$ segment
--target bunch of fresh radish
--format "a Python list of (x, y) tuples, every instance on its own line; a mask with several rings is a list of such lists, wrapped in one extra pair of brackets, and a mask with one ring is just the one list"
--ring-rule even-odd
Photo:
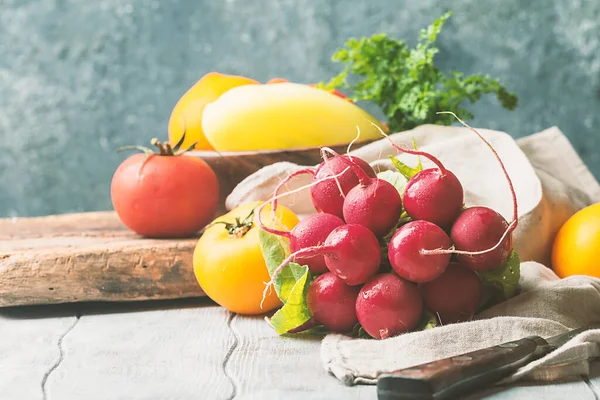
[(391, 142), (400, 151), (429, 159), (436, 166), (416, 173), (408, 181), (402, 194), (392, 183), (380, 178), (369, 164), (356, 156), (340, 155), (327, 148), (323, 148), (324, 161), (317, 167), (296, 172), (278, 186), (272, 199), (273, 209), (277, 206), (278, 192), (288, 179), (304, 172), (314, 175), (310, 190), (313, 204), (318, 213), (305, 217), (289, 232), (270, 228), (261, 223), (261, 227), (268, 233), (288, 237), (290, 254), (272, 274), (272, 281), (291, 261), (307, 266), (313, 279), (306, 292), (306, 301), (312, 317), (305, 327), (320, 325), (333, 332), (348, 333), (360, 326), (372, 338), (383, 339), (416, 329), (427, 310), (443, 325), (472, 319), (481, 302), (483, 289), (480, 273), (498, 269), (506, 263), (513, 246), (512, 233), (517, 223), (516, 197), (510, 179), (502, 162), (490, 144), (475, 130), (469, 127), (488, 145), (498, 159), (509, 184), (513, 199), (514, 219), (510, 224), (497, 212), (487, 207), (465, 207), (463, 188), (459, 179), (431, 154), (417, 150), (402, 148)]

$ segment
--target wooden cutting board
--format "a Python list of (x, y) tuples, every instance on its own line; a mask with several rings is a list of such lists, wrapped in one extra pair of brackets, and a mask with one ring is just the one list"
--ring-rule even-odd
[(88, 301), (132, 301), (154, 299), (168, 299), (203, 296), (192, 270), (192, 254), (198, 238), (161, 240), (143, 238), (128, 230), (119, 220), (114, 212), (97, 212), (32, 218), (0, 219), (0, 307)]

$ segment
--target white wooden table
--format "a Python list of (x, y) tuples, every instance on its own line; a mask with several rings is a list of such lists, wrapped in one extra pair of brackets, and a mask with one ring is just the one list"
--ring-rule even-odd
[[(376, 388), (372, 386), (346, 387), (324, 371), (320, 362), (318, 337), (283, 338), (277, 336), (261, 317), (245, 317), (229, 313), (205, 299), (121, 304), (78, 304), (58, 306), (26, 307), (0, 309), (0, 400), (152, 400), (156, 399), (191, 400), (268, 400), (272, 399), (301, 400), (376, 400)], [(469, 398), (557, 400), (576, 399), (598, 399), (600, 392), (600, 365), (595, 365), (591, 378), (543, 386), (532, 384), (490, 389)]]

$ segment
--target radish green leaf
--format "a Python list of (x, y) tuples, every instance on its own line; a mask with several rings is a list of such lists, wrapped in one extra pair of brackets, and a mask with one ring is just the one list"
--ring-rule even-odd
[(511, 298), (518, 293), (520, 276), (520, 259), (518, 253), (512, 250), (506, 262), (500, 267), (490, 271), (477, 271), (484, 285), (493, 287), (500, 291), (504, 300)]
[(288, 265), (292, 275), (297, 278), (287, 294), (287, 298), (285, 303), (272, 317), (269, 321), (272, 326), (278, 334), (283, 334), (291, 330), (300, 326), (309, 320), (312, 316), (308, 307), (306, 300), (307, 291), (311, 281), (309, 271), (307, 266), (301, 266), (295, 262)]

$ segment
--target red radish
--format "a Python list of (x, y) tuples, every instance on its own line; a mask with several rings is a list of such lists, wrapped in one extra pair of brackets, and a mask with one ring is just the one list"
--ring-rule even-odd
[[(304, 248), (322, 245), (333, 230), (345, 223), (335, 215), (324, 213), (319, 213), (310, 215), (302, 219), (292, 230), (289, 235), (290, 243), (290, 251), (295, 252)], [(307, 265), (312, 273), (318, 274), (328, 271), (323, 254), (310, 257), (297, 257), (296, 262), (302, 265)]]
[(490, 270), (500, 267), (507, 259), (512, 249), (512, 234), (518, 223), (518, 207), (516, 195), (512, 182), (503, 162), (493, 147), (479, 132), (468, 125), (452, 112), (442, 112), (452, 115), (462, 124), (477, 135), (490, 149), (498, 161), (509, 186), (513, 205), (513, 221), (509, 224), (498, 212), (486, 207), (471, 207), (465, 210), (458, 216), (451, 229), (451, 236), (455, 249), (424, 250), (425, 255), (457, 254), (457, 259), (464, 265), (476, 270)]
[[(334, 180), (325, 179), (340, 173), (348, 168), (349, 164), (347, 155), (336, 155), (334, 158), (327, 159), (318, 166), (313, 179), (314, 182), (322, 180), (323, 181), (311, 187), (310, 192), (313, 204), (317, 211), (332, 214), (337, 216), (343, 219), (343, 208), (344, 198), (349, 191), (359, 183), (356, 172), (350, 169)], [(376, 178), (376, 173), (368, 163), (361, 159), (353, 156), (352, 159), (368, 177)]]
[[(497, 212), (487, 207), (470, 207), (463, 211), (456, 220), (451, 229), (451, 239), (456, 249), (464, 253), (457, 254), (457, 260), (464, 265), (474, 270), (484, 271), (494, 269), (500, 266), (507, 260), (512, 248), (513, 241), (512, 233), (505, 235), (509, 227), (507, 221)], [(480, 254), (469, 254), (469, 252), (480, 252), (490, 248), (494, 249)]]
[(286, 265), (297, 259), (320, 255), (323, 255), (328, 269), (335, 274), (348, 285), (352, 286), (362, 284), (378, 271), (381, 261), (381, 253), (379, 241), (372, 232), (362, 225), (354, 224), (345, 224), (334, 229), (328, 236), (324, 244), (301, 249), (288, 256), (272, 273), (271, 281), (267, 283), (264, 292), (265, 297), (276, 278)]
[(343, 210), (344, 218), (347, 223), (354, 223), (363, 225), (372, 231), (376, 236), (381, 237), (386, 235), (395, 226), (399, 219), (402, 212), (402, 201), (398, 190), (391, 184), (384, 180), (376, 178), (370, 178), (365, 175), (365, 179), (348, 193), (344, 201)]
[(380, 243), (372, 232), (364, 226), (357, 224), (347, 224), (339, 227), (332, 231), (326, 240), (324, 247), (331, 249), (331, 254), (324, 256), (328, 269), (339, 277), (347, 284), (352, 286), (361, 284), (365, 282), (373, 275), (377, 272), (381, 263), (381, 254)]
[[(338, 154), (329, 149), (326, 149), (336, 156), (332, 158), (327, 158), (324, 152), (324, 161), (315, 168), (306, 168), (295, 171), (278, 184), (273, 193), (272, 202), (272, 209), (274, 214), (277, 207), (280, 189), (293, 178), (302, 174), (310, 174), (314, 177), (311, 185), (309, 185), (312, 201), (315, 208), (318, 212), (328, 213), (343, 218), (343, 204), (346, 194), (360, 182), (355, 172), (350, 166), (356, 164), (370, 177), (376, 178), (376, 173), (367, 162), (357, 157), (352, 157), (354, 163), (350, 162), (350, 156)], [(290, 194), (296, 192), (298, 189), (284, 194)]]
[(307, 296), (307, 303), (310, 311), (315, 319), (329, 330), (333, 332), (345, 333), (351, 331), (358, 322), (356, 315), (355, 308), (356, 301), (359, 291), (359, 287), (346, 285), (340, 278), (331, 272), (327, 272), (319, 276), (313, 281), (308, 289)]
[(431, 222), (423, 221), (412, 221), (400, 227), (393, 236), (388, 246), (388, 257), (393, 270), (402, 278), (414, 282), (429, 282), (440, 276), (446, 268), (450, 260), (450, 254), (445, 253), (439, 254), (425, 254), (427, 250), (449, 249), (451, 245), (450, 238), (441, 228)]
[[(275, 213), (281, 188), (295, 177), (304, 174), (310, 174), (313, 178), (312, 182), (308, 187), (311, 191), (311, 196), (314, 206), (318, 212), (330, 213), (343, 219), (342, 207), (344, 198), (347, 192), (359, 183), (357, 176), (343, 159), (349, 157), (345, 155), (338, 155), (337, 152), (335, 157), (331, 159), (327, 158), (315, 168), (306, 168), (294, 171), (276, 186), (272, 198), (272, 212)], [(352, 157), (369, 176), (375, 177), (376, 173), (367, 162), (356, 157)], [(299, 189), (284, 194), (294, 193)]]
[(389, 136), (379, 129), (382, 135), (399, 151), (413, 155), (422, 156), (433, 162), (438, 167), (424, 170), (414, 175), (407, 184), (403, 198), (405, 211), (414, 220), (423, 220), (431, 222), (444, 228), (449, 227), (463, 207), (464, 196), (462, 184), (454, 174), (445, 168), (441, 161), (434, 156), (426, 152), (403, 148), (393, 142)]
[[(382, 179), (370, 177), (360, 166), (359, 158), (354, 156), (346, 156), (346, 158), (342, 158), (341, 161), (351, 167), (358, 179), (358, 184), (353, 187), (347, 194), (343, 202), (343, 217), (346, 222), (352, 224), (359, 224), (364, 226), (371, 230), (375, 235), (380, 237), (386, 235), (395, 226), (399, 219), (402, 211), (402, 200), (398, 191), (392, 184)], [(331, 153), (336, 154), (334, 151), (328, 148), (323, 148), (323, 150)]]
[(476, 273), (458, 263), (451, 262), (441, 276), (430, 282), (418, 285), (424, 301), (425, 307), (432, 312), (436, 313), (442, 324), (447, 324), (467, 321), (472, 319), (481, 296), (482, 286), (482, 282)]
[(335, 175), (331, 175), (316, 181), (313, 178), (313, 182), (309, 184), (281, 194), (278, 193), (282, 186), (287, 183), (290, 179), (300, 174), (309, 173), (314, 176), (314, 171), (309, 168), (296, 171), (288, 176), (288, 177), (278, 184), (274, 191), (273, 196), (267, 201), (260, 206), (257, 213), (259, 226), (266, 231), (273, 234), (290, 238), (291, 232), (281, 230), (271, 227), (265, 225), (262, 220), (262, 211), (267, 204), (272, 203), (272, 209), (271, 216), (275, 217), (275, 212), (279, 198), (299, 192), (303, 190), (308, 189), (325, 182), (334, 180), (339, 178), (349, 171), (351, 167), (347, 167)]
[(423, 308), (423, 302), (416, 285), (405, 281), (391, 273), (377, 274), (364, 284), (359, 293), (356, 303), (356, 314), (359, 322), (365, 331), (371, 336), (377, 339), (383, 339), (407, 332), (416, 327), (420, 319)]
[(410, 217), (415, 220), (425, 220), (444, 228), (450, 227), (452, 223), (460, 212), (463, 206), (464, 198), (463, 188), (459, 180), (453, 173), (446, 169), (440, 164), (440, 168), (432, 168), (421, 171), (413, 176), (408, 182), (406, 186), (403, 199), (405, 210)]

